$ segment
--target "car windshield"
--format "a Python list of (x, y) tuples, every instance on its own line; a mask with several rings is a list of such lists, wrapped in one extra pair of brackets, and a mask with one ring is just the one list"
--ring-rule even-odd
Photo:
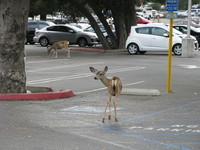
[[(173, 29), (173, 33), (174, 33), (178, 35), (180, 35), (185, 34), (183, 33), (178, 30), (174, 28)], [(170, 27), (169, 26), (170, 25), (166, 25), (166, 27), (168, 27), (168, 32)]]
[(173, 27), (173, 32), (178, 35), (184, 34), (183, 33), (174, 28)]

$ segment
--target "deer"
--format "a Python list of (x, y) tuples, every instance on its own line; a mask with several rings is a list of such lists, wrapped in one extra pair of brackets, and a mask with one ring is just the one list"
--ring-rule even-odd
[(47, 47), (48, 51), (48, 56), (53, 48), (54, 52), (52, 56), (53, 57), (54, 55), (54, 58), (57, 58), (57, 51), (61, 49), (65, 48), (67, 52), (67, 57), (69, 60), (70, 56), (70, 50), (72, 50), (68, 47), (69, 45), (69, 41), (65, 41), (67, 40), (63, 41), (56, 42), (51, 46)]
[(107, 107), (109, 106), (109, 112), (108, 119), (111, 120), (111, 96), (114, 96), (113, 104), (114, 108), (115, 117), (115, 121), (118, 122), (117, 111), (117, 100), (122, 90), (122, 83), (120, 79), (120, 78), (115, 76), (110, 79), (105, 76), (106, 72), (108, 71), (108, 67), (106, 65), (103, 71), (99, 71), (96, 69), (92, 67), (89, 67), (90, 71), (96, 75), (94, 78), (96, 80), (101, 80), (102, 83), (107, 87), (108, 93), (107, 100), (105, 108), (104, 115), (102, 121), (104, 123), (106, 116)]

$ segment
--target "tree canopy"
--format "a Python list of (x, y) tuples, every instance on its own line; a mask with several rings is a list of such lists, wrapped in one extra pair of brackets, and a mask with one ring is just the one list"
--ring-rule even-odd
[[(130, 27), (136, 23), (135, 5), (140, 2), (138, 1), (140, 0), (125, 0), (127, 1), (121, 0), (61, 0), (63, 1), (55, 0), (31, 0), (30, 14), (31, 16), (40, 14), (41, 15), (41, 19), (45, 20), (44, 14), (52, 14), (57, 11), (62, 12), (75, 18), (77, 16), (84, 16), (89, 20), (91, 25), (97, 34), (101, 42), (105, 49), (111, 49), (124, 48), (125, 44), (125, 41), (129, 32), (130, 32)], [(108, 10), (112, 13), (113, 21), (114, 19), (115, 29), (116, 33), (113, 33), (107, 21), (106, 22), (107, 17), (101, 12), (105, 11), (109, 11)], [(100, 29), (99, 29), (97, 20), (93, 17), (92, 13), (96, 14), (101, 22), (105, 28), (107, 33), (110, 40), (108, 41), (103, 35), (103, 34)], [(48, 6), (46, 9), (44, 7)]]
[[(61, 0), (63, 1), (57, 0), (31, 0), (30, 11), (30, 16), (36, 15), (40, 14), (42, 20), (46, 20), (45, 19), (46, 14), (52, 14), (56, 12), (62, 12), (72, 17), (75, 23), (75, 17), (85, 16), (89, 20), (91, 25), (97, 34), (101, 42), (105, 49), (111, 49), (124, 48), (127, 36), (130, 31), (131, 26), (136, 24), (136, 17), (135, 6), (138, 5), (145, 4), (149, 2), (153, 2), (155, 7), (157, 8), (166, 3), (166, 0)], [(111, 11), (115, 27), (115, 33), (113, 33), (107, 21), (106, 20), (108, 16), (106, 16), (101, 12)], [(97, 20), (93, 17), (92, 13), (96, 14), (108, 33), (109, 41), (104, 37), (97, 24), (98, 24)], [(179, 4), (179, 9), (187, 9), (187, 5), (188, 1), (184, 1)], [(193, 0), (193, 4), (198, 4), (198, 0)]]

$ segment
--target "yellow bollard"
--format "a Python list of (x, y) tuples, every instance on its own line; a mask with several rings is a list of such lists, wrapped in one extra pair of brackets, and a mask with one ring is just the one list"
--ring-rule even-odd
[(170, 26), (169, 41), (168, 56), (168, 65), (167, 80), (167, 91), (168, 93), (172, 92), (171, 89), (171, 81), (172, 67), (172, 38), (173, 34), (172, 36), (173, 28), (173, 19), (170, 19)]

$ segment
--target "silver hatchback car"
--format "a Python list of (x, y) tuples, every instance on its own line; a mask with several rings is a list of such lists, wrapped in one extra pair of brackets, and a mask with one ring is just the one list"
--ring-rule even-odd
[(35, 43), (40, 43), (41, 46), (48, 46), (48, 45), (58, 41), (66, 40), (70, 42), (70, 44), (77, 44), (81, 47), (90, 46), (98, 44), (99, 42), (97, 35), (94, 33), (86, 32), (74, 26), (66, 25), (51, 25), (53, 26), (49, 26), (36, 31), (34, 36), (33, 39)]

